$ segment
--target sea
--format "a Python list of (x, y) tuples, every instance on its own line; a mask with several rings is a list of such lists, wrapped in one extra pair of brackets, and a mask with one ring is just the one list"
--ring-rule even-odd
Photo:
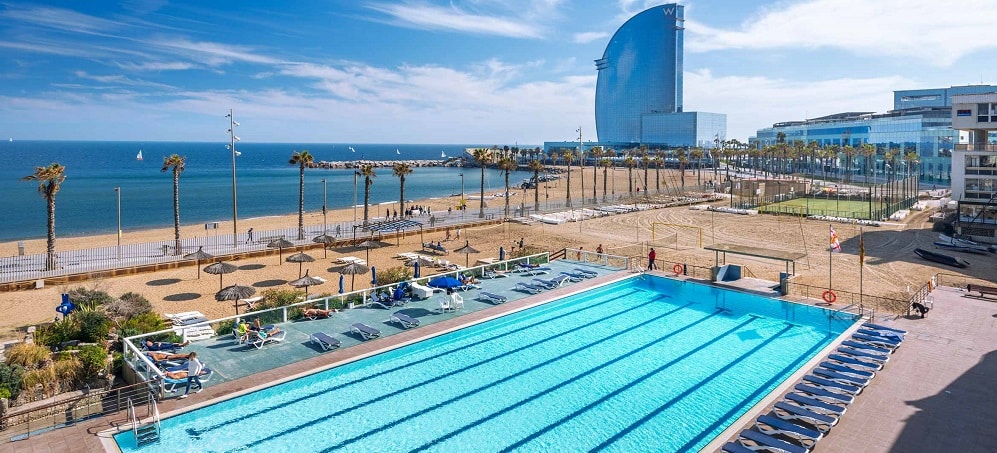
[[(0, 152), (6, 164), (0, 166), (0, 212), (6, 213), (0, 225), (0, 241), (43, 238), (47, 235), (45, 199), (38, 194), (38, 183), (20, 179), (33, 173), (35, 167), (57, 162), (64, 166), (66, 178), (56, 198), (56, 235), (60, 237), (113, 233), (117, 227), (118, 199), (115, 188), (119, 188), (122, 231), (173, 226), (172, 171), (161, 171), (164, 157), (175, 153), (187, 157), (185, 170), (180, 177), (180, 218), (183, 225), (232, 220), (232, 155), (225, 143), (62, 141), (0, 141)], [(489, 147), (493, 145), (459, 144), (328, 144), (306, 143), (238, 143), (236, 162), (237, 211), (240, 219), (293, 214), (298, 210), (299, 167), (288, 163), (293, 151), (308, 150), (317, 161), (338, 161), (443, 160), (440, 156), (457, 157), (464, 155), (466, 148)], [(305, 169), (305, 212), (321, 212), (324, 199), (329, 210), (353, 207), (356, 186), (356, 204), (363, 205), (363, 177), (354, 185), (354, 169)], [(474, 167), (419, 167), (406, 177), (405, 196), (406, 200), (419, 200), (460, 194), (464, 184), (464, 194), (474, 195), (480, 191), (481, 169)], [(398, 201), (400, 184), (389, 168), (378, 168), (370, 192), (371, 206)], [(497, 170), (485, 169), (486, 195), (504, 191), (504, 176)], [(532, 176), (530, 172), (518, 171), (510, 174), (510, 186)], [(141, 150), (143, 159), (135, 159)]]

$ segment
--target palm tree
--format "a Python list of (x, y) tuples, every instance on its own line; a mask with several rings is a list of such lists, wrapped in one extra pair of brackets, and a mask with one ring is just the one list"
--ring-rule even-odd
[(684, 192), (685, 186), (685, 168), (688, 162), (688, 158), (684, 149), (678, 149), (675, 154), (678, 159), (679, 165), (680, 176), (681, 184), (682, 191)]
[(535, 159), (530, 161), (528, 165), (530, 170), (533, 171), (534, 175), (533, 179), (535, 192), (535, 205), (534, 207), (535, 211), (539, 211), (539, 173), (544, 170), (543, 164), (538, 160)]
[(294, 150), (289, 161), (290, 165), (299, 165), (299, 192), (298, 227), (298, 240), (302, 240), (305, 238), (304, 233), (304, 222), (303, 218), (304, 206), (304, 176), (305, 168), (313, 166), (314, 158), (306, 149), (299, 152)]
[(393, 175), (399, 178), (400, 186), (399, 211), (405, 214), (405, 199), (404, 192), (406, 176), (414, 171), (413, 170), (410, 165), (399, 161), (392, 166)]
[(705, 154), (702, 148), (696, 147), (690, 151), (690, 157), (696, 160), (697, 164), (697, 185), (702, 185), (701, 178), (701, 166), (702, 160)]
[(599, 164), (600, 158), (604, 155), (602, 146), (595, 146), (590, 149), (590, 153), (592, 158), (593, 164), (593, 203), (597, 202), (597, 167)]
[(571, 151), (565, 151), (562, 156), (562, 159), (566, 162), (567, 166), (567, 173), (566, 184), (567, 188), (566, 195), (566, 202), (565, 207), (572, 207), (571, 198), (571, 164), (575, 154)]
[(640, 150), (641, 162), (643, 164), (644, 172), (644, 177), (643, 184), (645, 192), (649, 190), (648, 177), (648, 168), (650, 161), (648, 147), (645, 145), (641, 145), (639, 149)]
[(860, 145), (859, 150), (860, 154), (865, 158), (865, 182), (868, 183), (869, 179), (870, 172), (872, 165), (872, 158), (876, 153), (876, 147), (873, 145), (868, 143), (864, 143)]
[(177, 154), (173, 154), (164, 158), (163, 166), (160, 171), (165, 173), (168, 169), (172, 169), (173, 181), (173, 196), (174, 218), (174, 228), (175, 254), (179, 256), (182, 252), (181, 248), (180, 231), (179, 196), (179, 180), (180, 174), (184, 171), (186, 158)]
[(509, 182), (510, 172), (516, 169), (517, 165), (514, 160), (508, 157), (503, 157), (497, 162), (498, 169), (504, 172), (505, 190), (505, 208), (504, 215), (507, 219), (509, 215), (510, 195), (510, 187)]
[(846, 168), (846, 182), (852, 182), (851, 173), (852, 161), (855, 156), (858, 152), (854, 147), (850, 145), (846, 145), (842, 150), (846, 160), (845, 162)]
[(56, 270), (55, 239), (55, 197), (65, 179), (65, 167), (57, 163), (53, 163), (46, 167), (36, 167), (33, 174), (21, 178), (21, 181), (39, 181), (38, 193), (47, 201), (47, 254), (45, 270)]
[(631, 156), (627, 156), (622, 163), (627, 167), (628, 171), (628, 192), (631, 196), (633, 193), (633, 180), (632, 173), (633, 169), (636, 165), (635, 159)]
[(370, 187), (373, 183), (373, 178), (376, 177), (374, 165), (369, 164), (365, 164), (360, 167), (359, 174), (364, 177), (364, 206), (363, 225), (367, 226), (369, 222), (369, 203)]
[(599, 163), (603, 168), (603, 196), (602, 198), (604, 202), (607, 201), (607, 188), (608, 168), (612, 165), (612, 161), (607, 158), (602, 158)]
[(485, 179), (484, 175), (486, 164), (491, 155), (490, 150), (485, 148), (474, 149), (472, 153), (474, 160), (479, 163), (481, 170), (480, 196), (479, 211), (479, 218), (484, 218), (484, 214), (485, 200), (484, 193)]

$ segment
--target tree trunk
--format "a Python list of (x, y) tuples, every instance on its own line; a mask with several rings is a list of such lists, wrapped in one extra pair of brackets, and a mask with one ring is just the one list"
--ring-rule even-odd
[(607, 199), (607, 183), (608, 171), (608, 167), (604, 167), (603, 174), (603, 195), (602, 200), (604, 203)]
[(510, 191), (509, 180), (510, 172), (507, 168), (505, 171), (505, 211), (504, 215), (507, 219), (509, 216), (509, 211), (510, 205), (509, 201), (510, 195)]
[(364, 204), (363, 225), (367, 226), (369, 222), (369, 188), (371, 184), (370, 176), (365, 176), (364, 187)]
[(178, 166), (174, 166), (173, 171), (173, 185), (174, 207), (174, 230), (175, 248), (174, 255), (181, 255), (180, 223), (179, 204), (179, 176), (180, 174)]
[(48, 193), (46, 194), (47, 208), (47, 243), (46, 270), (56, 270), (57, 266), (57, 262), (55, 250), (55, 195)]
[(535, 194), (534, 201), (535, 203), (534, 210), (539, 212), (539, 171), (534, 171)]
[(298, 240), (304, 240), (304, 221), (303, 217), (304, 205), (304, 173), (305, 167), (304, 162), (301, 162), (299, 169), (299, 202), (298, 225)]
[(479, 218), (484, 218), (484, 208), (485, 204), (484, 191), (484, 177), (485, 163), (481, 161), (481, 180), (480, 189), (479, 212)]
[(400, 198), (399, 202), (400, 210), (404, 217), (405, 209), (405, 199), (404, 195), (405, 175), (403, 174), (399, 176), (400, 184)]

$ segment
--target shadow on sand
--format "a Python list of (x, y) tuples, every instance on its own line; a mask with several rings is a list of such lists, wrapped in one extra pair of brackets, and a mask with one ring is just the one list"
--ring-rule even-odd
[(147, 286), (165, 286), (181, 282), (181, 279), (175, 278), (168, 278), (164, 279), (153, 280), (146, 282)]
[(166, 296), (163, 299), (166, 301), (177, 302), (194, 300), (200, 298), (202, 295), (198, 293), (179, 293)]
[(261, 264), (245, 264), (247, 265), (238, 266), (239, 271), (240, 270), (256, 270), (261, 269), (266, 267), (265, 265)]
[(279, 286), (287, 284), (288, 280), (276, 279), (269, 280), (265, 280), (253, 283), (252, 286), (260, 288), (273, 287)]

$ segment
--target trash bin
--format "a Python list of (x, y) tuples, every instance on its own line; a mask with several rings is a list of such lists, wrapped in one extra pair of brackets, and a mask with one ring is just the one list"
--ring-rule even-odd
[(23, 256), (25, 253), (25, 245), (23, 241), (19, 241), (17, 244), (19, 256)]

